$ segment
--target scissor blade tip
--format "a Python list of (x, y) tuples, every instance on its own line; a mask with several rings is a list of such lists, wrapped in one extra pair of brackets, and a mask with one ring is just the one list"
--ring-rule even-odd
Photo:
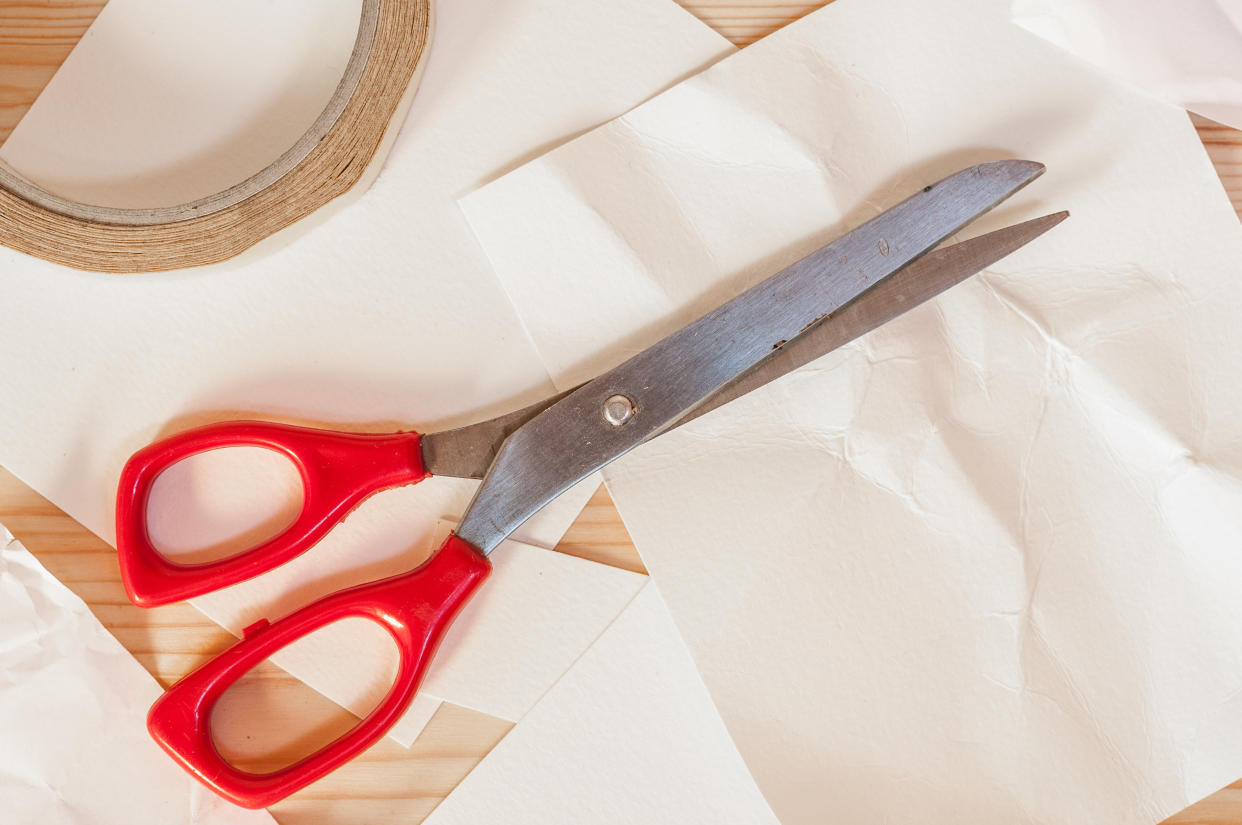
[(1069, 210), (1064, 210), (1057, 212), (1042, 216), (1028, 221), (1022, 224), (1029, 227), (1039, 233), (1046, 231), (1066, 220), (1070, 215)]
[(988, 172), (1025, 183), (1030, 181), (1043, 174), (1046, 170), (1046, 166), (1039, 162), (1021, 159), (1007, 159), (979, 164), (976, 168), (983, 172)]
[[(1044, 164), (1033, 161), (1018, 159), (1008, 159), (981, 163), (966, 168), (944, 180), (941, 184), (951, 181), (963, 182), (970, 181), (986, 187), (985, 191), (990, 192), (994, 199), (993, 205), (1011, 196), (1044, 173), (1046, 168)], [(930, 191), (932, 187), (928, 187), (926, 191)]]
[(976, 238), (975, 242), (992, 245), (994, 249), (994, 262), (1041, 236), (1070, 216), (1068, 211), (1061, 211), (1025, 221)]
[(1046, 170), (1046, 165), (1040, 162), (1026, 159), (1015, 158), (1005, 159), (992, 162), (997, 165), (1017, 170), (1022, 170), (1031, 173), (1041, 173)]

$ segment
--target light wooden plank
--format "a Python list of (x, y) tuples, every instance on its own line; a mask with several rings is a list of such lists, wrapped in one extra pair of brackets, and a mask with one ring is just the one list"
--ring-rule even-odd
[(0, 144), (5, 139), (104, 5), (98, 0), (0, 0)]

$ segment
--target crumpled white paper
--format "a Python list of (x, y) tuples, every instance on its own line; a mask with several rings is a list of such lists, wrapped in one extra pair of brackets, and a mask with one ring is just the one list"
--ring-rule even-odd
[(626, 822), (645, 825), (779, 825), (728, 735), (654, 585), (648, 583), (601, 638), (432, 813), (426, 825), (505, 823), (509, 825), (613, 825)]
[(145, 720), (148, 707), (160, 695), (161, 687), (104, 628), (83, 602), (52, 576), (0, 525), (0, 808), (5, 822), (47, 825), (257, 825), (274, 821), (267, 812), (240, 809), (214, 795), (171, 761), (147, 734)]
[[(619, 0), (615, 2), (454, 0), (437, 3), (431, 55), (407, 122), (373, 188), (311, 232), (223, 266), (149, 276), (101, 276), (68, 270), (0, 248), (0, 305), (21, 309), (6, 314), (6, 357), (0, 360), (0, 463), (98, 535), (111, 541), (117, 478), (127, 457), (154, 439), (205, 422), (253, 416), (364, 431), (458, 426), (534, 402), (552, 391), (551, 383), (457, 207), (456, 197), (567, 138), (614, 116), (733, 49), (724, 40), (669, 0)], [(112, 0), (10, 139), (13, 166), (70, 189), (63, 175), (84, 169), (83, 195), (118, 178), (142, 183), (221, 156), (233, 138), (255, 132), (254, 114), (315, 116), (331, 83), (284, 82), (306, 64), (323, 79), (354, 34), (329, 25), (302, 25), (307, 43), (249, 52), (248, 59), (293, 60), (296, 68), (254, 66), (248, 83), (240, 83), (227, 8), (216, 9), (218, 26), (203, 25), (202, 4), (159, 0)], [(274, 618), (343, 586), (403, 571), (421, 559), (439, 517), (460, 518), (476, 482), (437, 478), (374, 496), (311, 551), (276, 571), (194, 603), (235, 633), (260, 617)], [(365, 702), (367, 688), (346, 668), (332, 666), (334, 644), (322, 633), (300, 649), (313, 671), (288, 662), (294, 673), (348, 708)], [(295, 494), (268, 474), (186, 473), (177, 494), (194, 501), (232, 491), (242, 499), (262, 502)], [(552, 505), (517, 532), (518, 538), (548, 548), (557, 542), (596, 485), (588, 483)], [(181, 81), (178, 43), (197, 58), (183, 104), (196, 110), (178, 121), (171, 90)], [(214, 143), (193, 130), (203, 122), (213, 124)], [(247, 12), (246, 20), (277, 22), (281, 16)], [(166, 112), (171, 122), (152, 128), (152, 112)], [(403, 729), (406, 741), (420, 728), (415, 719)], [(173, 143), (179, 126), (189, 132), (183, 145)], [(319, 9), (313, 19), (334, 19), (335, 11)], [(434, 706), (414, 710), (424, 720)]]
[(979, 161), (1022, 156), (1047, 163), (1048, 174), (969, 229), (971, 234), (1064, 208), (1070, 220), (983, 274), (849, 347), (636, 450), (604, 472), (610, 491), (737, 745), (774, 810), (787, 825), (832, 821), (1153, 823), (1242, 775), (1242, 291), (1242, 230), (1184, 112), (1120, 86), (1009, 22), (1008, 5), (990, 0), (838, 0), (618, 119), (466, 198), (462, 203), (555, 379), (564, 387), (596, 374), (941, 176)]
[(1174, 2), (1134, 2), (1130, 0), (1012, 0), (1012, 15), (1015, 23), (1123, 80), (1140, 87), (1155, 96), (1235, 128), (1242, 128), (1242, 0), (1178, 0)]

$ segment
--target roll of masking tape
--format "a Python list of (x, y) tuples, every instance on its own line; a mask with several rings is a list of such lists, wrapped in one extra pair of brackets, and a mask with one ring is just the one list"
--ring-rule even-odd
[(0, 164), (0, 244), (46, 260), (82, 270), (113, 273), (153, 272), (212, 264), (232, 258), (366, 182), (375, 174), (413, 97), (427, 53), (431, 31), (431, 0), (362, 0), (361, 20), (353, 50), (341, 80), (323, 111), (297, 142), (270, 165), (245, 180), (218, 193), (175, 206), (141, 209), (95, 206), (60, 198)]

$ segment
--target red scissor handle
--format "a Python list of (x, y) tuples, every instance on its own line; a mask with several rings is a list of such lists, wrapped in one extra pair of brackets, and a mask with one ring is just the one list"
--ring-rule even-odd
[[(420, 481), (429, 475), (423, 467), (418, 433), (370, 434), (345, 433), (264, 422), (244, 421), (214, 424), (187, 431), (141, 449), (127, 463), (122, 472), (117, 497), (117, 542), (122, 579), (130, 599), (139, 606), (150, 607), (184, 600), (255, 577), (286, 562), (310, 548), (368, 496), (382, 489)], [(206, 563), (178, 564), (161, 555), (150, 539), (147, 523), (148, 500), (156, 477), (170, 466), (200, 452), (233, 446), (253, 446), (271, 449), (288, 457), (300, 472), (304, 495), (302, 508), (296, 520), (283, 533), (229, 558)]]
[[(271, 805), (329, 773), (371, 745), (399, 719), (413, 697), (449, 623), (492, 570), (489, 562), (466, 541), (451, 535), (432, 558), (413, 571), (336, 593), (301, 609), (272, 624), (261, 622), (249, 629), (243, 639), (175, 684), (153, 705), (148, 716), (148, 729), (156, 741), (184, 768), (221, 795), (241, 806), (255, 808)], [(401, 659), (394, 685), (380, 705), (349, 731), (319, 751), (279, 771), (254, 775), (231, 766), (219, 753), (212, 739), (209, 723), (213, 707), (225, 690), (254, 666), (292, 642), (329, 623), (349, 617), (370, 618), (390, 632), (397, 644)]]

